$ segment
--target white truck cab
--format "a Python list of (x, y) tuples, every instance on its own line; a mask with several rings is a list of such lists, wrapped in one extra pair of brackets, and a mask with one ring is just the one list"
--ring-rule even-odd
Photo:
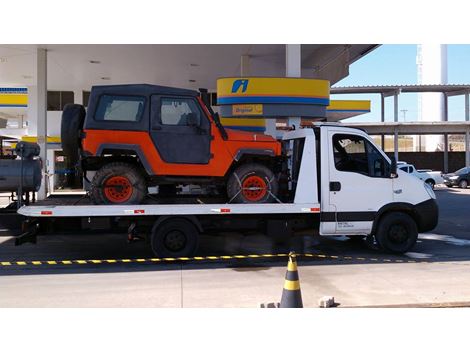
[[(309, 162), (319, 169), (315, 172), (318, 178), (317, 182), (312, 182), (313, 187), (319, 190), (318, 196), (321, 210), (320, 221), (320, 234), (324, 236), (331, 235), (375, 235), (378, 243), (386, 250), (393, 252), (405, 252), (416, 242), (418, 231), (428, 231), (437, 225), (438, 211), (433, 190), (417, 178), (396, 169), (396, 164), (390, 160), (382, 150), (375, 146), (371, 138), (363, 130), (328, 124), (320, 124), (312, 129), (306, 129), (284, 135), (284, 139), (298, 138), (301, 132), (305, 135), (305, 146), (313, 144), (310, 139), (315, 138), (316, 151), (309, 151), (317, 156), (317, 162)], [(316, 190), (309, 190), (307, 193), (313, 196)], [(303, 158), (303, 163), (307, 163), (307, 158)], [(309, 152), (306, 146), (303, 152)]]

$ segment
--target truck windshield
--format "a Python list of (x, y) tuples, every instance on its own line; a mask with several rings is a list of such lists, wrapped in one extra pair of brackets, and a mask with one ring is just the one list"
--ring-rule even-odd
[(333, 137), (333, 147), (335, 166), (338, 171), (344, 171), (360, 173), (372, 177), (390, 177), (390, 165), (380, 152), (367, 140), (361, 136), (342, 134), (335, 134)]

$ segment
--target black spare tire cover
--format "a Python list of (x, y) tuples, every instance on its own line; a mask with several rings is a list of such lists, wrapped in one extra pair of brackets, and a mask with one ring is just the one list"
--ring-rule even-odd
[(63, 152), (69, 159), (73, 166), (79, 159), (79, 150), (80, 132), (82, 128), (86, 112), (83, 106), (78, 104), (66, 104), (63, 110), (61, 122), (61, 141)]

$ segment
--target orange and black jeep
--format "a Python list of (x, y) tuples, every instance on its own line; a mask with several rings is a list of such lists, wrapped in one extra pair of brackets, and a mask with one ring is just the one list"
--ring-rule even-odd
[(193, 184), (218, 186), (225, 190), (228, 201), (242, 203), (274, 202), (279, 186), (278, 176), (281, 166), (281, 144), (268, 135), (224, 129), (218, 116), (196, 91), (144, 84), (129, 85), (98, 86), (92, 87), (87, 112), (82, 105), (71, 104), (64, 107), (61, 130), (62, 147), (73, 163), (80, 166), (86, 176), (86, 171), (97, 171), (91, 181), (91, 198), (95, 204), (140, 204), (146, 196), (149, 187), (158, 185), (160, 190), (171, 189), (177, 185)]

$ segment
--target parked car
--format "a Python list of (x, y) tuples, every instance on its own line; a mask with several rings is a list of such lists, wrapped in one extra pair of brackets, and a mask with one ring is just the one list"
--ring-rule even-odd
[(457, 186), (464, 189), (468, 187), (470, 183), (470, 167), (465, 167), (458, 170), (453, 173), (451, 173), (443, 175), (445, 186), (450, 187)]
[(443, 179), (441, 171), (423, 170), (417, 170), (414, 165), (399, 161), (397, 164), (397, 168), (416, 177), (420, 179), (426, 183), (433, 188), (436, 184), (440, 184), (444, 183), (444, 179)]

